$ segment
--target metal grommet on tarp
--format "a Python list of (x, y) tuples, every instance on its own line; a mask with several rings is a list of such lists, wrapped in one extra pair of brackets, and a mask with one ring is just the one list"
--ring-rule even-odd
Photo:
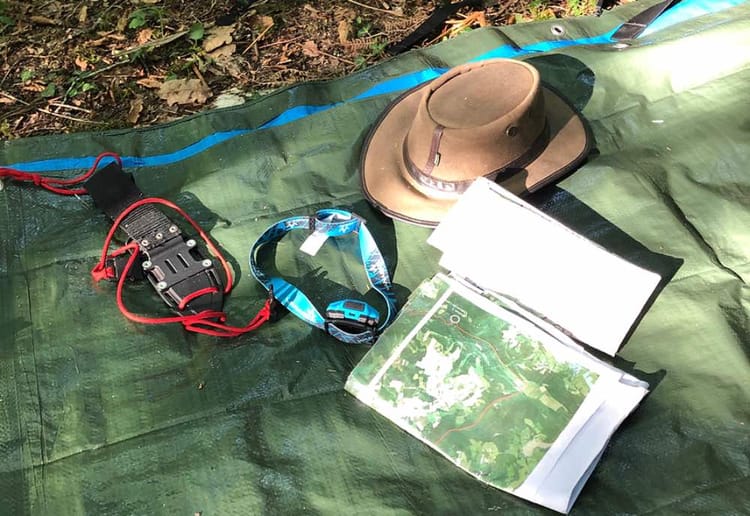
[(566, 32), (564, 27), (563, 26), (558, 24), (555, 24), (550, 27), (550, 32), (555, 36), (563, 36)]

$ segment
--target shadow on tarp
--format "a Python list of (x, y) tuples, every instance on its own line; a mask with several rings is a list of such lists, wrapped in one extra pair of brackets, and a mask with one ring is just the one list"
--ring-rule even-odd
[[(333, 301), (348, 299), (363, 300), (378, 310), (383, 318), (386, 313), (386, 307), (381, 295), (372, 287), (364, 294), (329, 278), (330, 273), (326, 265), (314, 266), (321, 261), (300, 253), (303, 260), (311, 265), (305, 273), (294, 275), (277, 267), (275, 258), (279, 242), (263, 246), (257, 254), (258, 263), (267, 275), (281, 277), (296, 287), (306, 295), (322, 316), (326, 308)], [(364, 199), (351, 205), (337, 204), (337, 208), (344, 209), (365, 217), (367, 226), (384, 258), (392, 279), (398, 264), (398, 255), (396, 237), (393, 220), (372, 209)], [(361, 283), (367, 280), (367, 274), (360, 258), (357, 240), (352, 234), (339, 239), (331, 239), (323, 245), (334, 247), (337, 251), (346, 255), (345, 259), (352, 270), (361, 269)], [(410, 292), (405, 286), (393, 283), (393, 290), (396, 296), (398, 308), (403, 306)], [(284, 318), (289, 312), (279, 304), (275, 319)]]
[(583, 110), (593, 94), (595, 79), (595, 73), (581, 61), (570, 56), (559, 54), (551, 54), (540, 56), (533, 56), (523, 60), (534, 66), (539, 72), (543, 83), (562, 95), (579, 112)]
[[(373, 207), (366, 199), (361, 199), (350, 206), (352, 212), (364, 217), (368, 228), (377, 244), (379, 249), (385, 260), (391, 279), (394, 278), (398, 265), (398, 249), (394, 224), (394, 220)], [(411, 291), (402, 285), (393, 283), (393, 288), (397, 301), (397, 306), (400, 308), (406, 301)]]
[[(203, 230), (211, 237), (214, 244), (223, 255), (229, 264), (234, 274), (234, 281), (235, 285), (240, 278), (243, 270), (238, 260), (224, 248), (221, 242), (213, 238), (210, 233), (218, 224), (227, 229), (233, 223), (228, 219), (222, 217), (210, 209), (194, 194), (188, 191), (182, 191), (174, 198), (174, 202), (190, 215)], [(169, 215), (173, 214), (175, 222), (181, 227), (183, 232), (189, 235), (198, 241), (202, 241), (191, 226), (176, 213), (172, 212)]]
[[(622, 346), (626, 345), (631, 336), (662, 290), (671, 280), (682, 265), (684, 260), (652, 251), (613, 224), (590, 207), (562, 188), (555, 186), (550, 186), (529, 196), (526, 200), (531, 204), (561, 223), (599, 245), (608, 251), (644, 269), (654, 272), (660, 276), (660, 280), (624, 339)], [(589, 349), (594, 354), (611, 362), (620, 369), (646, 381), (651, 385), (651, 391), (664, 377), (667, 372), (662, 370), (654, 373), (645, 373), (634, 368), (635, 364), (618, 357), (612, 358)]]
[[(548, 186), (525, 198), (528, 202), (568, 227), (613, 253), (647, 270), (657, 273), (661, 279), (623, 340), (625, 345), (658, 296), (682, 265), (683, 260), (651, 251), (570, 193), (557, 186)], [(525, 60), (538, 69), (543, 82), (561, 95), (580, 112), (586, 107), (593, 93), (596, 78), (594, 72), (581, 61), (570, 56), (558, 54), (550, 54), (541, 56), (532, 56)], [(595, 355), (623, 370), (649, 383), (652, 391), (665, 376), (667, 371), (661, 370), (652, 373), (646, 373), (636, 369), (636, 364), (616, 356), (614, 359), (595, 350), (588, 349)], [(596, 155), (597, 151), (593, 133), (589, 130), (592, 141), (590, 157)]]

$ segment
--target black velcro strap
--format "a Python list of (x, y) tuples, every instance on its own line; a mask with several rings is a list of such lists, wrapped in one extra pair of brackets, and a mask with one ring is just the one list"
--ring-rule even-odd
[[(157, 292), (171, 309), (183, 315), (199, 313), (206, 310), (221, 311), (223, 304), (223, 281), (211, 259), (202, 255), (193, 239), (185, 239), (177, 225), (154, 205), (146, 204), (136, 208), (122, 220), (120, 227), (133, 241), (138, 243), (141, 252), (136, 263), (141, 269), (128, 275), (133, 279), (143, 278), (143, 273)], [(144, 196), (133, 180), (132, 175), (125, 173), (118, 163), (114, 162), (96, 171), (84, 185), (97, 207), (114, 220), (126, 209)], [(121, 264), (115, 259), (112, 264), (116, 277), (121, 271)]]
[(86, 189), (92, 197), (97, 207), (114, 220), (123, 210), (144, 196), (137, 187), (131, 175), (124, 172), (118, 162), (113, 162), (98, 170), (84, 184)]
[(621, 26), (612, 36), (612, 40), (619, 41), (634, 39), (644, 32), (646, 28), (667, 10), (679, 2), (681, 0), (666, 0), (652, 6), (637, 14)]
[(385, 50), (392, 55), (396, 55), (404, 52), (437, 32), (444, 24), (447, 19), (456, 14), (462, 7), (471, 7), (476, 9), (480, 9), (484, 8), (484, 0), (465, 0), (454, 3), (448, 3), (437, 7), (429, 17), (411, 33), (401, 41), (388, 46)]

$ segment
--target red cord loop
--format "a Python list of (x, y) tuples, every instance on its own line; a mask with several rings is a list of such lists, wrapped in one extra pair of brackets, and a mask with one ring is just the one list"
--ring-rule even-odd
[[(134, 202), (118, 216), (107, 235), (99, 261), (90, 273), (95, 282), (116, 279), (117, 272), (114, 267), (108, 266), (106, 261), (129, 252), (129, 258), (117, 281), (116, 301), (122, 314), (131, 321), (143, 324), (159, 324), (180, 323), (188, 331), (218, 337), (236, 337), (256, 329), (271, 318), (272, 299), (269, 297), (254, 318), (246, 326), (238, 327), (225, 324), (227, 318), (224, 312), (207, 310), (197, 314), (152, 318), (132, 313), (125, 306), (123, 299), (123, 289), (125, 281), (140, 251), (138, 244), (134, 241), (108, 253), (115, 232), (125, 217), (138, 207), (147, 204), (160, 204), (176, 211), (187, 220), (205, 242), (209, 250), (221, 262), (226, 277), (225, 294), (229, 293), (233, 286), (232, 272), (225, 258), (198, 224), (178, 206), (164, 199), (156, 198), (147, 198)], [(51, 192), (62, 195), (83, 195), (89, 193), (83, 188), (72, 188), (83, 183), (95, 173), (102, 159), (109, 157), (115, 159), (122, 167), (122, 161), (119, 155), (109, 152), (98, 155), (89, 171), (70, 179), (63, 179), (43, 176), (37, 173), (26, 172), (8, 167), (0, 167), (0, 178), (8, 178), (21, 182), (30, 182)], [(185, 297), (178, 307), (180, 311), (193, 299), (217, 291), (215, 286), (197, 291)]]
[(200, 289), (187, 295), (183, 298), (178, 306), (178, 310), (180, 311), (184, 310), (188, 303), (193, 300), (203, 295), (217, 293), (219, 290), (215, 287), (205, 287), (207, 288)]
[(37, 173), (24, 172), (16, 169), (4, 167), (0, 167), (0, 178), (9, 178), (21, 182), (30, 182), (47, 190), (62, 195), (83, 195), (87, 193), (85, 189), (81, 188), (70, 188), (85, 182), (97, 170), (102, 159), (109, 157), (114, 159), (122, 166), (122, 162), (120, 156), (114, 153), (106, 152), (98, 156), (89, 170), (83, 174), (70, 179), (63, 179), (43, 176)]

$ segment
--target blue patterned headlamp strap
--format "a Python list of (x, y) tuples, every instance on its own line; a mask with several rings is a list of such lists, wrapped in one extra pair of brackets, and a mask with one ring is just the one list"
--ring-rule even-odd
[[(284, 306), (293, 314), (304, 321), (325, 331), (337, 339), (346, 343), (371, 343), (390, 324), (396, 313), (397, 309), (389, 273), (384, 259), (374, 239), (361, 218), (350, 212), (338, 209), (322, 209), (313, 216), (301, 216), (284, 219), (271, 226), (260, 236), (251, 249), (249, 259), (251, 271), (256, 279)], [(358, 238), (360, 255), (370, 284), (383, 298), (387, 307), (386, 318), (381, 318), (376, 310), (363, 302), (354, 300), (342, 300), (331, 303), (323, 316), (313, 305), (309, 298), (295, 286), (280, 277), (269, 277), (262, 271), (257, 262), (258, 251), (265, 245), (277, 242), (287, 233), (293, 230), (304, 230), (310, 233), (318, 233), (330, 237), (340, 237), (356, 233)]]

